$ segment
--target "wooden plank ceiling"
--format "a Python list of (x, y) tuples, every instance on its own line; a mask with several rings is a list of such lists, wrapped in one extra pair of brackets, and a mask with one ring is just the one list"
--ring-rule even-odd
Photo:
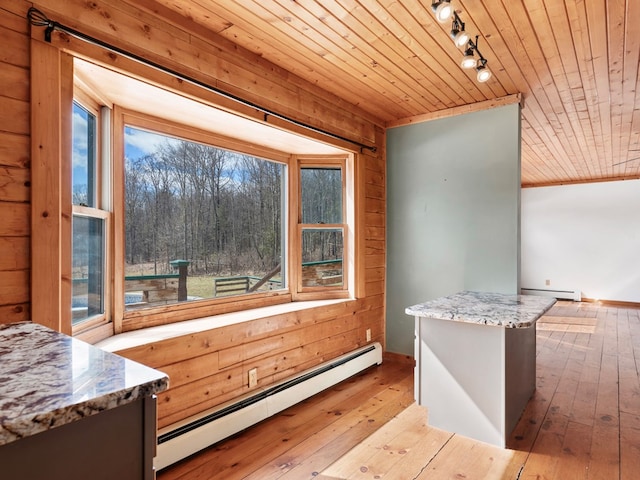
[(478, 83), (473, 70), (464, 70), (458, 65), (463, 53), (450, 39), (451, 22), (442, 25), (435, 20), (428, 0), (156, 0), (173, 12), (190, 18), (222, 36), (359, 107), (392, 126), (419, 115), (521, 93), (526, 101), (522, 116), (522, 186), (620, 179), (640, 178), (640, 98), (639, 94), (640, 0), (450, 0), (471, 36), (480, 35), (478, 47), (493, 74), (487, 83)]

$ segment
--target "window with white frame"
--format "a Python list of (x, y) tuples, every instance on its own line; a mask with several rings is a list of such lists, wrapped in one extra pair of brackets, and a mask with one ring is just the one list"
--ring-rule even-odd
[(74, 99), (72, 119), (72, 178), (71, 182), (72, 216), (71, 250), (72, 294), (72, 325), (75, 332), (107, 321), (108, 307), (108, 240), (109, 212), (104, 209), (107, 202), (101, 182), (104, 163), (101, 158), (99, 137), (100, 127), (100, 108), (96, 105), (88, 106), (91, 102), (83, 104)]

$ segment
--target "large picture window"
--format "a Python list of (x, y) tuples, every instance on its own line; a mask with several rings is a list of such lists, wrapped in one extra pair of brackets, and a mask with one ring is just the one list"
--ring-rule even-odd
[(127, 125), (125, 129), (125, 305), (127, 309), (285, 289), (283, 264), (284, 192), (283, 183), (286, 177), (286, 167), (281, 163)]

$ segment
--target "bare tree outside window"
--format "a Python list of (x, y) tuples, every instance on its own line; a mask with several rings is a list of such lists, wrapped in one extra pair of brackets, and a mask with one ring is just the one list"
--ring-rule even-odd
[[(283, 261), (283, 215), (285, 166), (279, 163), (211, 146), (126, 127), (125, 190), (125, 287), (127, 291), (124, 302), (131, 308), (175, 301), (176, 261), (188, 261), (187, 294), (189, 300), (232, 294), (250, 293), (258, 282), (262, 282), (258, 290), (284, 288), (280, 267)], [(142, 149), (135, 136), (153, 140)], [(143, 288), (156, 283), (154, 295)], [(225, 282), (234, 288), (222, 288)], [(134, 291), (126, 286), (129, 281)]]
[(301, 214), (303, 227), (301, 235), (302, 287), (313, 287), (340, 286), (344, 285), (344, 273), (343, 269), (344, 247), (343, 174), (342, 168), (330, 167), (306, 166), (300, 169), (301, 192)]

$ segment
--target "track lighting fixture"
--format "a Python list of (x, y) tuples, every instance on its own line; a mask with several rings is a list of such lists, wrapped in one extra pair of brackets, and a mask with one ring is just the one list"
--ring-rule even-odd
[[(464, 47), (464, 55), (460, 62), (460, 66), (464, 69), (470, 69), (475, 68), (476, 72), (476, 77), (478, 82), (485, 82), (491, 78), (492, 74), (487, 65), (487, 61), (482, 55), (478, 49), (478, 34), (475, 38), (475, 42), (471, 40), (470, 36), (465, 30), (465, 24), (461, 19), (451, 4), (451, 0), (432, 0), (431, 7), (438, 22), (444, 23), (453, 17), (450, 33), (451, 37), (458, 48)], [(478, 58), (474, 57), (477, 52)]]
[(481, 57), (478, 61), (476, 66), (477, 78), (478, 82), (484, 83), (492, 76), (491, 72), (486, 66), (487, 60)]
[(450, 3), (451, 0), (432, 0), (432, 9), (438, 22), (443, 23), (447, 22), (451, 17), (454, 13), (453, 8)]
[(466, 45), (470, 39), (469, 34), (465, 30), (465, 25), (455, 11), (453, 11), (453, 17), (452, 28), (450, 34), (453, 39), (456, 46), (458, 47), (462, 47)]
[[(478, 49), (478, 42), (479, 36), (476, 36), (475, 43), (471, 40), (469, 40), (463, 57), (460, 64), (462, 68), (468, 69), (475, 68), (477, 81), (483, 83), (487, 81), (492, 75), (491, 71), (486, 66), (488, 62), (482, 55)], [(477, 61), (474, 56), (476, 52), (479, 57)]]
[(476, 67), (477, 62), (476, 61), (474, 54), (474, 50), (471, 48), (467, 48), (463, 57), (460, 63), (460, 66), (464, 69), (470, 69)]

